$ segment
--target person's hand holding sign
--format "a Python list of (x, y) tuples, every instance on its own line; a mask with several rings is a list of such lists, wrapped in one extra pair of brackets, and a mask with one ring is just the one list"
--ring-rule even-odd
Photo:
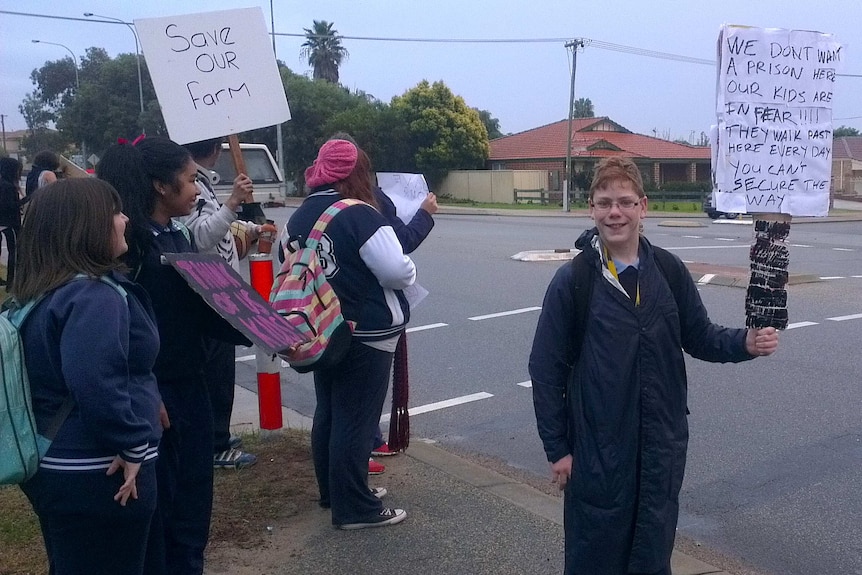
[(746, 335), (745, 343), (746, 351), (753, 356), (766, 356), (770, 355), (776, 351), (778, 346), (778, 331), (773, 327), (768, 327), (757, 329), (748, 329)]
[(225, 201), (225, 205), (229, 206), (232, 210), (236, 211), (239, 206), (244, 203), (253, 201), (253, 182), (246, 174), (240, 173), (234, 180), (232, 192), (228, 199)]

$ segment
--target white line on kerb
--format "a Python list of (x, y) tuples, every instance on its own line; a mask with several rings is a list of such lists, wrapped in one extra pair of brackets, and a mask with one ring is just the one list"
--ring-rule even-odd
[(473, 321), (477, 321), (494, 318), (512, 315), (541, 310), (541, 307), (528, 307), (509, 311), (485, 315), (470, 317), (466, 319)]
[(844, 279), (845, 279), (845, 276), (820, 276), (819, 279), (824, 280)]
[(664, 247), (664, 249), (671, 251), (686, 250), (714, 249), (742, 248), (750, 248), (750, 244), (740, 244), (738, 245), (719, 245), (697, 246)]
[(714, 278), (717, 274), (705, 274), (696, 282), (701, 285), (710, 283)]
[(240, 356), (235, 358), (235, 361), (238, 362), (252, 361), (255, 360), (256, 355), (248, 355), (244, 356)]
[(862, 314), (853, 314), (851, 315), (841, 316), (826, 318), (831, 321), (835, 321), (837, 322), (858, 319), (862, 319)]
[(527, 380), (529, 381), (520, 382), (515, 385), (517, 385), (526, 388), (530, 388), (532, 387), (532, 383), (531, 380)]
[(408, 328), (406, 329), (406, 333), (412, 333), (432, 329), (443, 327), (449, 325), (445, 323), (433, 323), (435, 324), (430, 324)]
[[(422, 406), (413, 407), (408, 409), (409, 416), (411, 416), (455, 406), (492, 397), (494, 395), (486, 392), (479, 392), (473, 394), (433, 403)], [(379, 421), (386, 422), (390, 420), (392, 414), (384, 414)]]
[(813, 326), (818, 324), (817, 322), (805, 321), (800, 322), (791, 323), (786, 326), (785, 330), (789, 330), (799, 328)]

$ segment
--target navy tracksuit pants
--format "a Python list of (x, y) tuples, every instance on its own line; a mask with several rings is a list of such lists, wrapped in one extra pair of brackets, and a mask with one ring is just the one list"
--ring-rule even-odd
[(119, 575), (140, 575), (143, 571), (150, 525), (156, 505), (157, 493), (155, 462), (148, 462), (142, 465), (136, 478), (138, 499), (129, 499), (124, 507), (112, 499), (124, 481), (122, 468), (109, 477), (103, 470), (92, 472), (56, 472), (41, 470), (21, 487), (30, 501), (39, 520), (45, 544), (51, 575), (91, 575), (95, 573), (109, 573)]
[(367, 482), (368, 460), (372, 447), (372, 442), (386, 396), (393, 353), (378, 350), (358, 342), (355, 337), (345, 359), (332, 369), (314, 371), (314, 379), (317, 402), (312, 425), (312, 453), (320, 494), (321, 505), (331, 506), (333, 525), (373, 521), (382, 509), (382, 502), (370, 493)]
[(212, 510), (213, 486), (213, 420), (207, 388), (201, 376), (200, 380), (158, 384), (172, 426), (165, 430), (160, 445), (160, 455), (156, 466), (159, 493), (157, 509), (153, 519), (147, 557), (146, 575), (202, 575), (205, 549), (207, 544)]

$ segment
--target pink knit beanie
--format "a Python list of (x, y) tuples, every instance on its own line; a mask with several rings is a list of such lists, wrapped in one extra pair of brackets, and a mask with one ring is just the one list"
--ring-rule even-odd
[(328, 140), (319, 150), (316, 160), (305, 172), (305, 182), (311, 188), (333, 183), (344, 179), (351, 174), (356, 164), (358, 154), (356, 146), (347, 140)]

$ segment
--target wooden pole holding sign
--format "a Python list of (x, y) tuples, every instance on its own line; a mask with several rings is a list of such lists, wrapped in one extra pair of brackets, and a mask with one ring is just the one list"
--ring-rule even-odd
[(785, 329), (788, 323), (787, 296), (786, 286), (789, 278), (789, 247), (787, 243), (792, 216), (785, 214), (754, 214), (754, 236), (750, 252), (750, 278), (745, 300), (746, 320), (746, 327), (756, 328), (773, 327), (777, 329)]
[[(238, 219), (255, 223), (261, 225), (267, 223), (267, 219), (260, 203), (252, 201), (243, 203), (237, 213)], [(228, 138), (230, 153), (235, 170), (237, 174), (247, 174), (247, 170), (237, 134), (231, 134)]]
[(247, 174), (247, 171), (237, 134), (231, 134), (228, 138), (230, 152), (235, 170), (237, 174)]

